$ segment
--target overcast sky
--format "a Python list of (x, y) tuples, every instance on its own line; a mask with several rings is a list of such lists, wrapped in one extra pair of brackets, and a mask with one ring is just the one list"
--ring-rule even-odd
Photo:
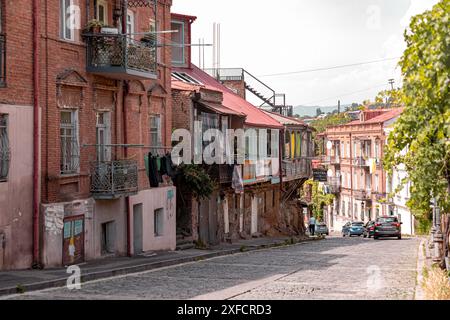
[[(404, 48), (403, 33), (409, 22), (410, 17), (432, 7), (438, 0), (235, 0), (173, 0), (173, 12), (197, 16), (197, 20), (193, 25), (193, 42), (198, 43), (198, 38), (205, 38), (206, 43), (212, 43), (213, 22), (221, 23), (222, 36), (221, 67), (241, 67), (258, 76), (263, 75), (342, 65), (391, 58), (401, 57)], [(401, 83), (400, 71), (396, 67), (398, 59), (380, 63), (327, 71), (260, 78), (276, 90), (287, 94), (287, 103), (294, 105), (336, 105), (339, 98), (343, 103), (360, 102), (366, 99), (374, 98), (377, 92), (388, 88), (388, 79), (395, 78), (397, 83)], [(206, 48), (206, 67), (211, 67), (212, 48)], [(193, 48), (193, 62), (198, 64), (198, 49)]]

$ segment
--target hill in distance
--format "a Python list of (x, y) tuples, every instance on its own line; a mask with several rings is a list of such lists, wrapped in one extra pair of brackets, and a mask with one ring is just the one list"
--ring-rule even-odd
[[(301, 117), (308, 116), (316, 116), (317, 112), (317, 108), (318, 110), (320, 108), (321, 111), (325, 113), (330, 113), (338, 109), (338, 107), (336, 106), (295, 106), (293, 111), (294, 115), (298, 115), (297, 114)], [(350, 104), (344, 104), (342, 105), (341, 106), (341, 111), (344, 111), (348, 106), (349, 108)]]

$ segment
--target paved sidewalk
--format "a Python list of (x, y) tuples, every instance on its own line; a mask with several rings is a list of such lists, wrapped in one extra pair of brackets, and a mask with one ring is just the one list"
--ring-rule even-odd
[[(146, 255), (131, 258), (127, 257), (118, 257), (101, 259), (89, 262), (79, 265), (81, 269), (81, 281), (83, 282), (144, 271), (207, 259), (215, 257), (239, 253), (245, 251), (250, 251), (290, 244), (292, 237), (279, 237), (275, 238), (261, 238), (235, 241), (233, 244), (223, 244), (207, 250), (191, 249), (183, 251), (163, 252), (146, 253)], [(66, 271), (66, 267), (57, 269), (35, 270), (7, 271), (0, 273), (0, 295), (4, 295), (65, 286), (69, 275)], [(303, 241), (309, 241), (319, 239), (315, 238), (302, 239), (296, 238), (296, 242)]]

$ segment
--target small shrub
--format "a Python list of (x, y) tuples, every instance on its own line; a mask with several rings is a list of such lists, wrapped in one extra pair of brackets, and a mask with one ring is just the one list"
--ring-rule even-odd
[(19, 283), (16, 287), (16, 292), (20, 294), (26, 293), (24, 292), (26, 291), (24, 286), (20, 284)]
[(244, 252), (247, 251), (246, 245), (245, 247), (244, 245), (240, 247), (240, 252)]
[(429, 270), (424, 268), (424, 276), (423, 287), (426, 300), (450, 300), (450, 283), (447, 272), (438, 267), (434, 266)]

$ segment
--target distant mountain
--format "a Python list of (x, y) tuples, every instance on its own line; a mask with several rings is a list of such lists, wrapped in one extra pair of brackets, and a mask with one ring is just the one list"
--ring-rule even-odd
[[(302, 117), (307, 116), (316, 116), (317, 112), (317, 108), (318, 110), (320, 108), (322, 112), (326, 113), (330, 113), (338, 109), (338, 107), (336, 106), (295, 106), (293, 111), (294, 115), (298, 114)], [(351, 104), (343, 104), (345, 105), (341, 105), (341, 111), (345, 111), (345, 109)]]

